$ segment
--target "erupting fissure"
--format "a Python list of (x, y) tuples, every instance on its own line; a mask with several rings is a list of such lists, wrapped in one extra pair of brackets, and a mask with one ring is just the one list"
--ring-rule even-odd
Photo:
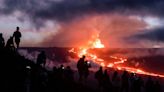
[(102, 44), (100, 39), (98, 38), (97, 37), (94, 41), (90, 41), (90, 43), (91, 45), (87, 47), (88, 46), (84, 47), (80, 47), (76, 52), (75, 48), (73, 48), (70, 50), (69, 51), (70, 53), (74, 53), (78, 55), (79, 59), (80, 58), (84, 55), (86, 56), (88, 60), (90, 60), (95, 61), (93, 62), (103, 67), (112, 68), (119, 70), (125, 70), (129, 72), (134, 73), (146, 75), (152, 76), (163, 77), (164, 79), (164, 75), (162, 75), (154, 73), (144, 71), (140, 69), (136, 68), (122, 66), (120, 65), (124, 63), (128, 60), (127, 59), (121, 58), (114, 56), (110, 56), (110, 58), (112, 58), (116, 60), (115, 62), (109, 63), (104, 63), (104, 59), (97, 57), (97, 55), (95, 54), (93, 54), (87, 51), (90, 49), (97, 48), (104, 48), (106, 47)]

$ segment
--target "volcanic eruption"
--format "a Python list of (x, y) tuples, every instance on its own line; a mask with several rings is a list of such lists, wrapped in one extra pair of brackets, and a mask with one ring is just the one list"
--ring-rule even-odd
[[(127, 62), (127, 58), (124, 58), (115, 56), (111, 56), (109, 57), (115, 60), (114, 62), (105, 62), (105, 60), (104, 59), (97, 56), (96, 54), (92, 53), (89, 52), (89, 49), (93, 49), (97, 48), (98, 49), (105, 48), (104, 44), (101, 43), (101, 39), (100, 41), (98, 34), (95, 39), (93, 41), (89, 41), (88, 46), (79, 47), (78, 50), (75, 50), (75, 48), (73, 48), (68, 52), (73, 53), (77, 54), (77, 55), (79, 58), (83, 56), (84, 55), (86, 56), (88, 60), (93, 60), (93, 62), (103, 67), (109, 68), (113, 68), (119, 70), (125, 70), (132, 73), (140, 74), (144, 75), (155, 76), (164, 78), (164, 75), (159, 74), (145, 71), (139, 68), (137, 68), (126, 66), (125, 62)], [(123, 64), (125, 65), (122, 65)]]

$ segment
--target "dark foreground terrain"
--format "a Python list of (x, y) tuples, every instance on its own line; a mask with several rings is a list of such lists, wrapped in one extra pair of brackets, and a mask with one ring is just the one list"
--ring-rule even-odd
[[(82, 81), (78, 81), (78, 75), (76, 71), (70, 75), (71, 71), (69, 73), (64, 70), (60, 70), (60, 66), (59, 68), (54, 67), (52, 71), (46, 69), (41, 66), (34, 63), (34, 61), (29, 60), (17, 53), (17, 51), (14, 51), (3, 49), (1, 50), (0, 51), (1, 75), (0, 82), (2, 86), (1, 87), (4, 92), (121, 92), (120, 90), (113, 90), (116, 88), (111, 80), (112, 74), (114, 70), (110, 69), (108, 71), (109, 75), (109, 79), (106, 80), (109, 80), (104, 82), (108, 84), (106, 85), (101, 88), (99, 88), (98, 84), (94, 77), (94, 72), (91, 72), (87, 80)], [(140, 87), (141, 87), (141, 91), (137, 91), (133, 90), (133, 92), (146, 92), (146, 90), (144, 89), (151, 89), (147, 92), (164, 92), (161, 90), (164, 86), (163, 85), (163, 79), (159, 78), (152, 78), (153, 80), (153, 85), (149, 85), (151, 86), (149, 87), (146, 86), (146, 81), (148, 77), (149, 76), (138, 75), (142, 77), (143, 81), (143, 82)], [(122, 72), (123, 71), (118, 71), (118, 72), (121, 78)], [(130, 87), (132, 86), (132, 83), (131, 83), (128, 90), (132, 92)], [(159, 80), (159, 85), (155, 85), (157, 80), (158, 82)], [(121, 84), (122, 80), (121, 79), (117, 81)], [(122, 89), (122, 86), (118, 86), (118, 89)]]
[[(0, 50), (1, 72), (1, 78), (0, 82), (2, 86), (1, 87), (4, 92), (71, 92), (92, 92), (96, 90), (94, 90), (81, 84), (77, 83), (72, 80), (71, 81), (69, 80), (68, 82), (67, 78), (63, 79), (64, 78), (59, 77), (59, 74), (54, 76), (58, 76), (56, 77), (53, 76), (53, 72), (51, 71), (49, 71), (42, 67), (37, 65), (31, 61), (20, 55), (15, 51), (4, 50)], [(55, 78), (52, 78), (53, 77)]]

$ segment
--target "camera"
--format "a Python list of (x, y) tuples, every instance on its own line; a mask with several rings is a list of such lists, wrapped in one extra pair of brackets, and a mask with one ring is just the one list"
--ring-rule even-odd
[(62, 68), (63, 69), (65, 69), (64, 65)]
[(90, 63), (88, 60), (87, 62), (88, 66)]
[(26, 66), (26, 69), (31, 69), (31, 67), (30, 66)]

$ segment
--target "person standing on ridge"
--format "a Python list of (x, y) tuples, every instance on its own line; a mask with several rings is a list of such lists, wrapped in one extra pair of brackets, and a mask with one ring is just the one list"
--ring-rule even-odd
[(14, 32), (13, 37), (15, 38), (15, 42), (17, 46), (17, 48), (19, 48), (20, 40), (21, 36), (22, 36), (20, 31), (18, 30), (21, 28), (17, 27), (16, 26), (16, 31)]
[(7, 41), (6, 46), (7, 49), (14, 51), (15, 49), (14, 42), (13, 41), (13, 37), (11, 35), (10, 37)]
[(4, 34), (0, 33), (0, 48), (4, 48), (5, 44), (4, 37), (3, 39), (3, 35)]
[(38, 54), (37, 61), (37, 65), (43, 65), (44, 68), (46, 64), (46, 56), (45, 51), (41, 51), (41, 52), (42, 53)]
[(79, 75), (79, 81), (82, 81), (84, 74), (85, 61), (85, 56), (83, 56), (83, 57), (79, 59), (77, 63), (77, 67)]

